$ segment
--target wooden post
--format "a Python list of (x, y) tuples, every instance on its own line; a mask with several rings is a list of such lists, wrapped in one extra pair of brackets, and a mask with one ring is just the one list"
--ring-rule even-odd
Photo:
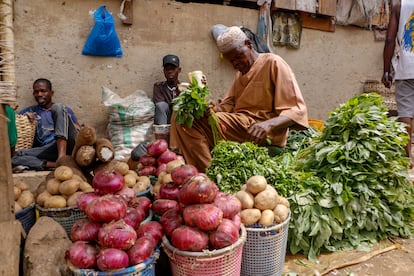
[(22, 227), (20, 223), (15, 220), (14, 207), (14, 198), (9, 139), (8, 134), (7, 121), (4, 103), (14, 103), (16, 98), (15, 81), (14, 45), (13, 22), (13, 0), (0, 0), (0, 52), (1, 66), (0, 71), (1, 75), (0, 88), (0, 105), (0, 238), (2, 241), (2, 250), (0, 250), (0, 275), (19, 275), (20, 244), (22, 232)]
[(126, 25), (132, 25), (133, 23), (133, 0), (127, 0), (123, 1), (124, 6), (122, 12), (125, 17), (126, 18), (121, 19), (122, 23)]

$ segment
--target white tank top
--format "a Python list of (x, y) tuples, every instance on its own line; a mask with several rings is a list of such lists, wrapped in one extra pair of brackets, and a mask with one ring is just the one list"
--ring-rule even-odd
[(400, 46), (399, 53), (399, 57), (395, 60), (396, 62), (394, 67), (395, 71), (395, 79), (399, 80), (406, 79), (414, 79), (414, 0), (401, 0), (401, 7), (399, 24), (397, 36), (398, 42)]

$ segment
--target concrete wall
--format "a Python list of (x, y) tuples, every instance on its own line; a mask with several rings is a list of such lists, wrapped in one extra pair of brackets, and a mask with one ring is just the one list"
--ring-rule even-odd
[[(21, 107), (34, 103), (31, 93), (32, 82), (37, 78), (44, 77), (51, 79), (55, 93), (55, 101), (67, 103), (75, 110), (81, 122), (96, 127), (99, 133), (104, 134), (107, 122), (107, 116), (101, 101), (101, 86), (105, 85), (123, 97), (137, 90), (142, 90), (151, 96), (153, 82), (164, 79), (161, 64), (162, 55), (174, 53), (180, 56), (182, 63), (181, 81), (187, 81), (187, 72), (199, 69), (205, 72), (214, 98), (218, 98), (224, 93), (231, 82), (235, 72), (228, 62), (220, 58), (210, 31), (211, 26), (219, 23), (227, 25), (243, 25), (255, 31), (257, 26), (258, 10), (220, 5), (189, 3), (161, 0), (134, 0), (134, 21), (132, 26), (123, 25), (117, 15), (121, 1), (75, 0), (16, 0), (15, 5), (15, 37), (16, 69), (18, 89), (18, 102)], [(290, 49), (283, 47), (273, 48), (274, 52), (282, 56), (293, 68), (309, 108), (310, 118), (326, 119), (330, 111), (353, 95), (361, 91), (364, 79), (379, 79), (382, 71), (382, 54), (383, 42), (376, 42), (372, 32), (358, 28), (337, 26), (336, 31), (332, 33), (308, 29), (303, 29), (300, 49)], [(122, 58), (83, 56), (81, 52), (85, 41), (93, 25), (93, 21), (88, 12), (104, 4), (113, 14), (124, 54)]]

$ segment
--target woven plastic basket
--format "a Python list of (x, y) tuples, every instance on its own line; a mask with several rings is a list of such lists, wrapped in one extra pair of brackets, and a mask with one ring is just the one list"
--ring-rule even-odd
[(288, 235), (288, 228), (290, 217), (290, 213), (288, 217), (283, 223), (264, 228), (261, 224), (256, 224), (246, 227), (247, 239), (243, 250), (241, 276), (266, 275), (278, 276), (282, 275), (286, 252), (286, 248)]
[(363, 92), (366, 93), (370, 93), (375, 92), (381, 95), (382, 97), (382, 101), (389, 111), (397, 111), (397, 105), (395, 99), (395, 85), (393, 84), (390, 88), (386, 88), (380, 81), (374, 80), (366, 80), (363, 87)]
[(48, 208), (50, 209), (43, 208), (36, 204), (36, 209), (40, 217), (41, 216), (47, 216), (52, 218), (57, 222), (62, 225), (62, 226), (65, 230), (69, 238), (70, 236), (70, 232), (73, 225), (76, 221), (82, 218), (86, 218), (86, 217), (85, 213), (78, 208), (77, 207), (55, 208)]
[(88, 269), (76, 269), (69, 263), (69, 267), (75, 276), (155, 276), (155, 263), (159, 256), (160, 250), (161, 249), (157, 248), (153, 255), (145, 261), (137, 265), (126, 268), (121, 270), (106, 272), (99, 271)]
[(16, 150), (24, 149), (28, 149), (32, 147), (34, 139), (35, 132), (36, 126), (36, 121), (31, 122), (26, 115), (24, 115), (16, 114), (16, 126), (17, 130), (18, 138), (16, 145)]
[(196, 252), (182, 251), (172, 246), (165, 235), (162, 239), (162, 246), (170, 261), (171, 269), (173, 276), (240, 276), (243, 247), (246, 240), (246, 230), (242, 224), (241, 229), (241, 234), (239, 240), (232, 245), (218, 250), (211, 251), (207, 250), (202, 252)]
[(26, 233), (27, 234), (28, 234), (31, 228), (35, 223), (36, 219), (34, 204), (33, 202), (31, 205), (15, 213), (15, 219), (19, 220), (21, 223)]

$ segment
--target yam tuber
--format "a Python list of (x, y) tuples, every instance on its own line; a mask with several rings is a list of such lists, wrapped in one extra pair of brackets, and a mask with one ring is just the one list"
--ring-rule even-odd
[(95, 144), (95, 148), (96, 156), (100, 161), (105, 163), (110, 161), (114, 159), (115, 154), (113, 145), (111, 141), (105, 138), (98, 138)]
[(72, 152), (72, 157), (75, 158), (77, 152), (81, 146), (86, 145), (93, 146), (96, 142), (96, 132), (95, 128), (88, 126), (83, 126), (79, 131), (75, 139), (75, 144), (74, 148)]
[(96, 154), (94, 146), (84, 145), (80, 147), (76, 153), (75, 159), (77, 164), (81, 167), (87, 167), (93, 164), (96, 158)]

